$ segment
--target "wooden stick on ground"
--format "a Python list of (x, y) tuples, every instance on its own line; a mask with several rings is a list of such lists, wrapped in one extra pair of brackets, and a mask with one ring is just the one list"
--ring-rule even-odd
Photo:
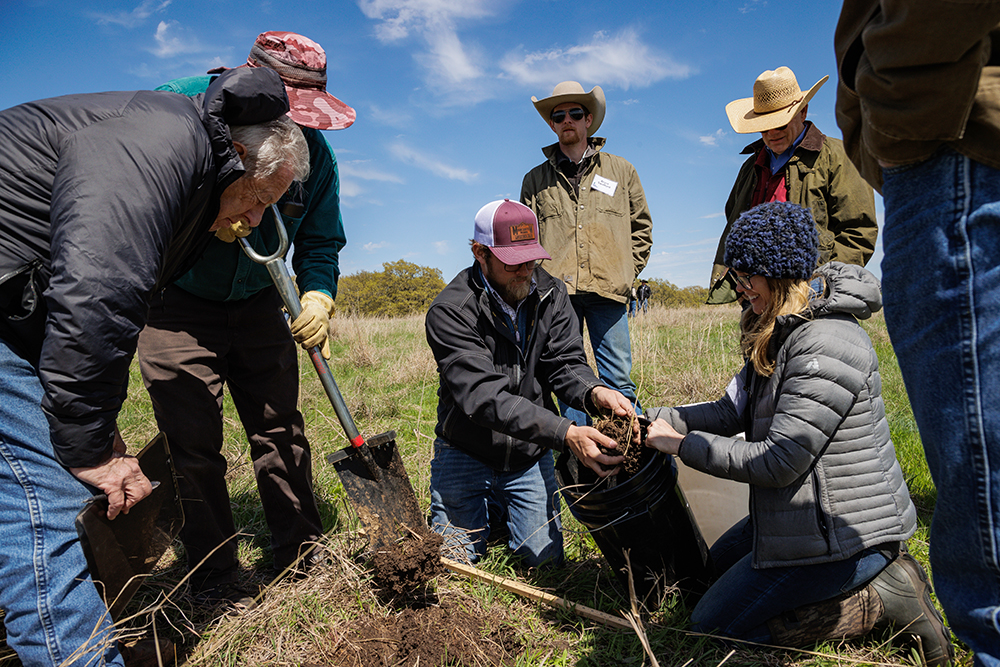
[(470, 566), (442, 557), (441, 562), (449, 569), (460, 574), (489, 583), (493, 583), (503, 589), (521, 596), (559, 608), (565, 609), (584, 617), (608, 626), (633, 632), (633, 626), (626, 620), (545, 592), (537, 588), (513, 579), (491, 574)]

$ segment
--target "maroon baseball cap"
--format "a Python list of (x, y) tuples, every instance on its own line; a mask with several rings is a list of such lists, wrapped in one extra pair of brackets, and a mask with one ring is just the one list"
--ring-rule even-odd
[(515, 265), (534, 260), (552, 259), (539, 243), (538, 224), (536, 216), (531, 209), (520, 203), (505, 199), (492, 202), (482, 207), (475, 217), (475, 227), (474, 240), (489, 247), (494, 255), (502, 262), (509, 265)]
[[(326, 91), (327, 77), (327, 62), (325, 52), (320, 45), (308, 38), (295, 33), (279, 31), (270, 31), (259, 34), (248, 56), (246, 67), (268, 67), (278, 72), (285, 85), (290, 105), (289, 116), (299, 125), (321, 130), (337, 130), (349, 127), (357, 119), (355, 110)], [(218, 73), (228, 68), (220, 67), (209, 71), (209, 73)]]

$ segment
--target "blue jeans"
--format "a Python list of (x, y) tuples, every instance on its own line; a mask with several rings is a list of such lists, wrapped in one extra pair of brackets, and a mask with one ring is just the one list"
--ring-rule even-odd
[(563, 558), (563, 542), (559, 517), (559, 502), (552, 455), (547, 453), (534, 465), (525, 470), (514, 472), (499, 472), (439, 439), (435, 443), (435, 453), (431, 463), (431, 523), (434, 530), (446, 537), (447, 548), (464, 548), (468, 561), (475, 563), (485, 555), (489, 536), (488, 501), (492, 498), (506, 510), (507, 525), (510, 532), (509, 545), (516, 555), (523, 557), (527, 565), (534, 567), (544, 564), (561, 565)]
[[(642, 412), (636, 397), (636, 387), (630, 377), (632, 365), (628, 318), (625, 305), (590, 293), (580, 293), (569, 296), (579, 322), (581, 333), (585, 320), (595, 356), (599, 378), (612, 389), (616, 389), (635, 405), (637, 412)], [(590, 425), (591, 421), (588, 415), (560, 402), (560, 415), (572, 420), (578, 425)]]
[[(49, 425), (41, 409), (42, 388), (34, 367), (17, 355), (0, 338), (0, 523), (3, 527), (3, 545), (0, 549), (0, 607), (6, 611), (7, 642), (26, 667), (71, 664), (123, 664), (113, 641), (107, 609), (89, 575), (74, 523), (76, 515), (93, 493), (56, 461), (49, 433)], [(102, 654), (107, 663), (96, 660), (96, 654)]]
[(722, 636), (762, 643), (772, 643), (772, 638), (765, 621), (788, 610), (829, 599), (863, 586), (889, 564), (889, 558), (877, 549), (867, 549), (845, 560), (821, 564), (755, 569), (751, 566), (753, 532), (747, 518), (732, 527), (718, 539), (711, 549), (712, 561), (721, 575), (697, 604), (692, 614), (693, 631), (714, 632)]
[(1000, 665), (1000, 398), (1000, 172), (946, 149), (931, 159), (913, 166), (884, 170), (885, 228), (883, 234), (884, 257), (882, 267), (886, 320), (938, 494), (931, 530), (930, 553), (936, 591), (955, 634), (976, 653), (976, 665)]

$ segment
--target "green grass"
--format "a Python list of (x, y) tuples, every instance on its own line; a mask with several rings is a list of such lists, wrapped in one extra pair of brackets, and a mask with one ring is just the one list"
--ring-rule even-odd
[[(193, 665), (310, 664), (301, 656), (320, 655), (343, 627), (364, 613), (392, 613), (366, 590), (367, 573), (356, 559), (361, 543), (336, 472), (324, 462), (325, 455), (348, 444), (306, 355), (300, 361), (301, 404), (313, 452), (315, 489), (337, 561), (330, 574), (310, 578), (303, 587), (282, 588), (269, 594), (267, 614), (215, 621), (200, 619), (179, 601), (172, 601), (153, 615), (158, 628), (199, 652)], [(429, 506), (429, 473), (436, 415), (437, 374), (424, 338), (422, 316), (397, 319), (335, 317), (332, 371), (358, 426), (366, 437), (393, 429), (422, 510)], [(643, 406), (651, 407), (717, 399), (742, 362), (737, 346), (737, 309), (723, 306), (669, 310), (657, 308), (633, 321), (634, 376)], [(604, 628), (566, 611), (555, 611), (489, 585), (451, 575), (437, 582), (438, 594), (456, 597), (471, 613), (517, 629), (524, 647), (515, 665), (650, 665), (637, 634)], [(773, 665), (918, 664), (912, 656), (876, 638), (818, 647), (813, 654), (722, 643), (686, 632), (690, 611), (677, 596), (643, 616), (647, 638), (660, 665)], [(504, 548), (492, 548), (481, 568), (498, 574), (520, 578), (570, 600), (616, 615), (630, 603), (594, 543), (564, 508), (567, 565), (559, 570), (538, 575), (518, 567)], [(927, 535), (936, 495), (926, 467), (918, 434), (881, 315), (864, 324), (875, 344), (880, 360), (887, 415), (906, 479), (919, 510), (919, 529), (909, 548), (927, 566)], [(253, 479), (246, 441), (234, 408), (226, 397), (224, 451), (231, 465), (229, 479), (232, 499), (241, 533), (239, 556), (249, 578), (257, 577), (270, 563), (267, 531)], [(120, 419), (126, 441), (137, 446), (156, 433), (155, 421), (134, 365), (130, 396)], [(134, 608), (150, 605), (184, 575), (176, 553), (168, 556)], [(971, 665), (971, 654), (960, 652), (959, 664)]]

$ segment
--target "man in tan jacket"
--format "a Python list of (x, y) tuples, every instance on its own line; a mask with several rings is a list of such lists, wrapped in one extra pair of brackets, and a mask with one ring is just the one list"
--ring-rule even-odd
[[(652, 243), (652, 222), (642, 186), (634, 166), (623, 158), (602, 151), (606, 139), (593, 136), (605, 118), (606, 102), (603, 90), (597, 85), (588, 94), (578, 82), (568, 80), (557, 85), (550, 96), (539, 100), (532, 96), (533, 105), (558, 138), (558, 142), (542, 149), (546, 160), (524, 176), (520, 200), (538, 216), (541, 242), (553, 257), (542, 265), (549, 274), (564, 282), (581, 327), (586, 322), (601, 380), (636, 404), (636, 388), (631, 379), (631, 355), (627, 311), (631, 286), (647, 263)], [(562, 404), (561, 413), (581, 425), (590, 423), (586, 415)]]

